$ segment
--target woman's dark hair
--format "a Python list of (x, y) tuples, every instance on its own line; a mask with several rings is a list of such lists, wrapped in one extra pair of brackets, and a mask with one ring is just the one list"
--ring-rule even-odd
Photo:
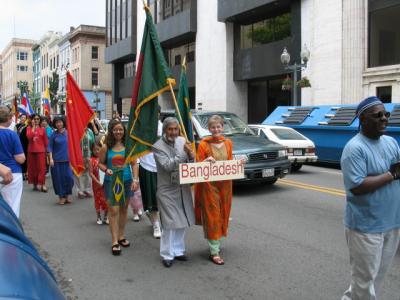
[(42, 121), (42, 116), (38, 115), (40, 114), (35, 114), (35, 113), (31, 115), (30, 116), (32, 123), (34, 121), (35, 117), (39, 117), (40, 121), (39, 119), (39, 125)]
[(52, 127), (57, 130), (56, 125), (56, 124), (58, 121), (62, 121), (64, 129), (65, 127), (66, 129), (66, 122), (64, 116), (55, 116), (52, 123)]
[(49, 118), (46, 116), (42, 116), (41, 118), (41, 122), (46, 121), (48, 124), (49, 122)]
[(114, 146), (116, 142), (113, 134), (113, 130), (115, 126), (119, 124), (123, 127), (124, 131), (124, 133), (122, 139), (122, 143), (125, 144), (126, 129), (125, 127), (120, 120), (116, 119), (112, 119), (109, 123), (108, 128), (108, 130), (106, 138), (106, 144), (108, 149), (110, 149)]

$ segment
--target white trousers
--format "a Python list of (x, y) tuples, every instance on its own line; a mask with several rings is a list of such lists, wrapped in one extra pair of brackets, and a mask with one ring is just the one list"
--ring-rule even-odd
[(185, 245), (184, 241), (186, 229), (182, 228), (180, 229), (163, 229), (160, 240), (160, 253), (161, 257), (165, 260), (173, 260), (176, 256), (180, 256), (185, 254)]
[(23, 178), (22, 173), (12, 173), (13, 179), (10, 183), (6, 185), (0, 184), (0, 192), (5, 201), (7, 202), (14, 212), (18, 218), (19, 216), (21, 199), (23, 187)]
[(376, 300), (378, 290), (385, 274), (390, 266), (398, 248), (400, 236), (400, 227), (384, 233), (364, 233), (346, 228), (346, 238), (350, 256), (351, 276), (350, 288), (343, 294), (342, 300)]
[(91, 181), (90, 176), (88, 170), (87, 170), (83, 172), (80, 177), (74, 175), (74, 182), (77, 192), (85, 192), (92, 193)]

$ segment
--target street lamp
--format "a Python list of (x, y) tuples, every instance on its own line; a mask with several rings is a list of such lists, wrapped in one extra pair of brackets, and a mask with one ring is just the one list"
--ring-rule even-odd
[(285, 70), (290, 70), (293, 74), (293, 105), (297, 106), (298, 105), (297, 94), (297, 72), (305, 69), (310, 56), (310, 52), (307, 47), (305, 43), (300, 53), (301, 59), (303, 63), (298, 64), (297, 62), (293, 62), (295, 63), (291, 65), (289, 65), (290, 61), (290, 55), (286, 48), (286, 46), (284, 49), (280, 57), (281, 61), (285, 68)]
[(98, 114), (98, 118), (100, 118), (100, 115), (98, 109), (98, 104), (100, 101), (100, 99), (98, 97), (98, 93), (100, 86), (98, 85), (93, 85), (93, 88), (92, 88), (94, 95), (95, 93), (95, 98), (94, 100), (96, 108), (96, 114)]

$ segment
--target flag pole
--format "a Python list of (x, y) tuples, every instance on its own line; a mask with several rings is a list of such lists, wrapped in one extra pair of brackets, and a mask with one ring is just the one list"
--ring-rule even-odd
[[(171, 81), (168, 81), (169, 87), (172, 95), (175, 108), (181, 128), (182, 131), (185, 138), (187, 142), (189, 141), (187, 135), (184, 124), (183, 123), (182, 119), (177, 102), (175, 94), (173, 90), (173, 89)], [(186, 56), (184, 56), (183, 63), (182, 65), (184, 66), (186, 62)]]

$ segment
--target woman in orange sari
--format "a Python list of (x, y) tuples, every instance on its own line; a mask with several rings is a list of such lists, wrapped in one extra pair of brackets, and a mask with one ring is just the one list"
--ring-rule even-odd
[[(195, 208), (196, 224), (203, 225), (204, 233), (210, 249), (210, 260), (217, 265), (223, 265), (224, 261), (220, 255), (220, 246), (221, 242), (227, 235), (232, 199), (232, 180), (207, 182), (196, 184), (195, 191)], [(213, 114), (208, 121), (208, 128), (212, 135), (203, 139), (199, 144), (196, 158), (197, 162), (208, 161), (214, 162), (218, 160), (232, 160), (232, 141), (222, 135), (224, 122), (222, 117)]]

